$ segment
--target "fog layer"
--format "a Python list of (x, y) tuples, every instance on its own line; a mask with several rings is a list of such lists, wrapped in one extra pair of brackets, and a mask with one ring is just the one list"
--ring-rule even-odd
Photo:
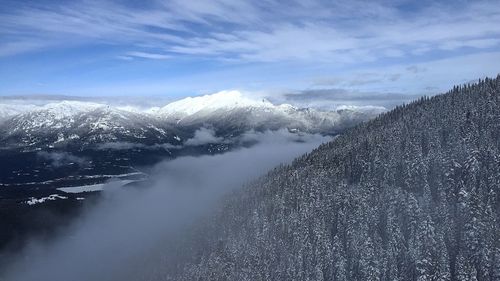
[(163, 244), (170, 235), (178, 233), (215, 207), (218, 198), (227, 192), (261, 175), (278, 164), (288, 162), (297, 156), (309, 151), (328, 139), (317, 135), (308, 135), (299, 140), (280, 135), (253, 134), (248, 136), (261, 142), (253, 147), (213, 156), (184, 157), (158, 164), (152, 170), (151, 180), (146, 187), (124, 190), (109, 184), (104, 193), (104, 200), (87, 212), (58, 238), (49, 244), (33, 241), (19, 256), (15, 257), (0, 279), (12, 281), (23, 280), (74, 280), (112, 280), (134, 265), (133, 261), (142, 255), (147, 255), (160, 240)]

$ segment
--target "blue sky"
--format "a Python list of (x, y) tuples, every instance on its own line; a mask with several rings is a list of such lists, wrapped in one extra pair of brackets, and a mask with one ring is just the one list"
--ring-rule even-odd
[(0, 9), (0, 95), (25, 95), (42, 94), (90, 96), (161, 96), (177, 97), (215, 92), (226, 89), (237, 89), (267, 95), (328, 89), (368, 95), (384, 93), (409, 94), (431, 94), (446, 90), (453, 84), (468, 82), (481, 77), (497, 75), (500, 71), (500, 1), (417, 1), (395, 0), (367, 1), (321, 1), (317, 0), (287, 1), (263, 1), (227, 0), (197, 1), (182, 0), (162, 1), (18, 1), (3, 0)]

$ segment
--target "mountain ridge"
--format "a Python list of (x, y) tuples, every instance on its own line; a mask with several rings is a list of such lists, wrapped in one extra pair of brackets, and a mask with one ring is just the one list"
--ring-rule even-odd
[[(382, 109), (366, 109), (346, 108), (331, 112), (297, 108), (290, 105), (275, 105), (265, 100), (260, 101), (247, 98), (239, 91), (224, 91), (215, 94), (183, 99), (169, 104), (163, 107), (140, 110), (130, 106), (113, 106), (106, 104), (84, 101), (62, 101), (31, 108), (22, 108), (19, 113), (7, 118), (0, 124), (3, 142), (15, 146), (41, 148), (75, 142), (84, 147), (101, 142), (133, 142), (149, 144), (169, 143), (173, 145), (181, 144), (178, 139), (186, 139), (193, 136), (195, 131), (204, 127), (212, 128), (220, 135), (235, 135), (250, 130), (276, 130), (286, 128), (292, 131), (333, 135), (353, 124), (366, 120), (380, 113)], [(13, 112), (8, 104), (4, 106), (4, 115)]]

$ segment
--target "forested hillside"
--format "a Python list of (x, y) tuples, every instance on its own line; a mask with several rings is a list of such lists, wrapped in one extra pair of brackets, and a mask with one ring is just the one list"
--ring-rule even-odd
[(291, 165), (277, 168), (258, 182), (225, 198), (224, 207), (206, 224), (190, 250), (184, 249), (191, 257), (189, 263), (181, 267), (180, 273), (174, 273), (165, 265), (165, 272), (158, 268), (148, 273), (152, 279), (195, 280), (500, 280), (500, 76), (495, 79), (485, 79), (476, 84), (459, 86), (445, 94), (419, 100), (397, 108), (371, 121), (358, 126), (297, 160)]

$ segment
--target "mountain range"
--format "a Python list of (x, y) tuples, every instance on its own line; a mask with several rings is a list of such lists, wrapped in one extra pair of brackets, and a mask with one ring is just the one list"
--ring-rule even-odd
[(276, 105), (264, 99), (252, 99), (237, 91), (223, 91), (210, 95), (191, 97), (170, 103), (162, 107), (145, 107), (84, 100), (63, 100), (35, 101), (31, 104), (23, 98), (21, 103), (9, 99), (0, 104), (0, 154), (0, 187), (35, 189), (102, 184), (113, 177), (124, 181), (137, 180), (138, 174), (147, 175), (147, 167), (166, 159), (173, 159), (179, 156), (222, 153), (232, 149), (257, 143), (259, 134), (275, 132), (294, 136), (297, 141), (310, 135), (334, 136), (349, 127), (374, 117), (386, 109), (378, 107), (344, 107), (334, 111), (325, 111), (308, 108), (299, 108), (286, 104)]
[(106, 182), (114, 180), (119, 186), (148, 180), (148, 168), (161, 161), (171, 160), (181, 156), (194, 156), (223, 153), (229, 150), (254, 145), (268, 134), (273, 137), (285, 137), (293, 141), (306, 141), (311, 137), (336, 135), (349, 127), (372, 118), (386, 109), (379, 107), (344, 107), (334, 111), (317, 110), (310, 108), (299, 108), (285, 104), (275, 105), (265, 99), (251, 99), (236, 91), (223, 91), (216, 94), (187, 98), (159, 107), (147, 107), (121, 103), (111, 104), (107, 101), (61, 97), (46, 97), (36, 100), (29, 97), (2, 99), (0, 103), (0, 224), (6, 226), (5, 231), (0, 231), (0, 248), (13, 241), (23, 241), (22, 237), (31, 233), (46, 233), (55, 226), (43, 216), (45, 207), (65, 218), (78, 212), (85, 199), (93, 199)]
[(165, 144), (182, 145), (184, 141), (194, 136), (195, 131), (207, 127), (220, 137), (235, 137), (250, 130), (260, 131), (286, 129), (292, 132), (315, 133), (334, 135), (346, 128), (375, 116), (385, 109), (380, 107), (347, 107), (334, 111), (322, 111), (309, 108), (297, 108), (287, 104), (275, 105), (266, 100), (255, 100), (246, 97), (238, 91), (224, 91), (215, 94), (183, 99), (163, 106), (146, 109), (140, 109), (130, 106), (115, 106), (100, 103), (79, 101), (64, 101), (54, 102), (39, 106), (25, 106), (18, 108), (10, 104), (0, 104), (0, 116), (3, 121), (0, 125), (2, 148), (18, 148), (32, 150), (67, 146), (82, 150), (101, 144), (112, 142), (124, 142), (145, 145)]

